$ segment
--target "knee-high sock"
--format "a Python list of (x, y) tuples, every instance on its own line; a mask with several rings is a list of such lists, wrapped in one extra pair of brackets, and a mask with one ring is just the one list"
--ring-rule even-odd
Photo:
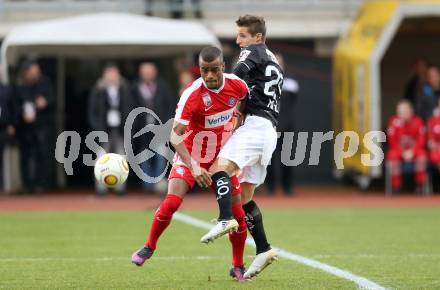
[(415, 179), (416, 183), (418, 186), (422, 186), (425, 185), (427, 177), (426, 170), (427, 166), (427, 162), (426, 158), (422, 157), (418, 157), (420, 158), (416, 158), (415, 163)]
[(401, 186), (402, 181), (401, 180), (401, 165), (400, 161), (394, 160), (389, 161), (389, 162), (391, 170), (391, 185), (393, 190), (399, 189)]
[(426, 183), (427, 175), (425, 170), (419, 170), (415, 172), (415, 176), (416, 184), (420, 186), (424, 185)]
[(232, 205), (232, 209), (233, 215), (239, 224), (238, 231), (233, 233), (229, 234), (229, 239), (231, 243), (232, 247), (232, 263), (234, 267), (240, 267), (244, 265), (244, 261), (243, 259), (245, 246), (245, 242), (247, 237), (247, 228), (245, 220), (245, 214), (243, 209), (241, 203)]
[(269, 243), (267, 241), (266, 235), (264, 229), (262, 215), (256, 203), (252, 200), (242, 206), (246, 214), (245, 218), (248, 229), (254, 239), (256, 246), (256, 253), (259, 254), (267, 251), (271, 248)]
[(401, 175), (399, 174), (394, 174), (396, 175), (392, 175), (391, 178), (392, 189), (399, 189), (401, 186)]
[(228, 174), (224, 171), (220, 171), (212, 175), (213, 185), (219, 207), (219, 216), (218, 220), (227, 220), (232, 219), (233, 215), (232, 210), (232, 201), (231, 197), (232, 193), (232, 186), (231, 179)]
[(156, 249), (156, 245), (158, 240), (160, 236), (170, 223), (173, 215), (178, 209), (182, 202), (182, 198), (176, 195), (171, 194), (167, 194), (165, 200), (161, 203), (154, 216), (148, 239), (144, 245), (154, 250)]

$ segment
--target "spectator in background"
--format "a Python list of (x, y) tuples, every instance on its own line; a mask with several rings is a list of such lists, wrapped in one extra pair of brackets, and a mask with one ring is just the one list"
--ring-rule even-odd
[[(122, 77), (118, 68), (115, 64), (109, 64), (104, 67), (102, 75), (93, 89), (89, 98), (88, 117), (90, 128), (94, 131), (104, 131), (109, 135), (108, 142), (102, 145), (105, 151), (100, 154), (100, 156), (106, 152), (110, 152), (125, 155), (124, 144), (124, 125), (127, 117), (136, 104), (130, 92), (130, 88)], [(99, 183), (95, 182), (96, 188), (99, 195), (104, 195), (108, 190)], [(125, 194), (125, 185), (116, 188), (117, 193), (121, 195)]]
[(179, 90), (178, 95), (182, 95), (183, 92), (194, 80), (193, 74), (189, 71), (182, 71), (179, 75)]
[(17, 114), (18, 123), (17, 128), (18, 137), (20, 145), (21, 159), (21, 168), (22, 178), (25, 192), (31, 192), (36, 191), (40, 192), (48, 189), (53, 166), (52, 162), (54, 154), (52, 146), (50, 146), (54, 136), (55, 99), (52, 86), (49, 80), (41, 74), (40, 66), (35, 61), (27, 61), (22, 65), (20, 77), (17, 87), (17, 94), (15, 110)]
[[(297, 81), (290, 77), (285, 75), (282, 88), (281, 101), (282, 104), (279, 115), (279, 122), (277, 128), (281, 135), (278, 140), (276, 149), (273, 155), (271, 164), (268, 168), (267, 183), (270, 192), (273, 193), (278, 190), (282, 189), (284, 194), (292, 195), (294, 193), (293, 188), (293, 167), (284, 165), (282, 162), (281, 157), (282, 141), (284, 136), (283, 132), (294, 132), (295, 128), (295, 118), (296, 116), (295, 111), (299, 88)], [(275, 55), (281, 68), (285, 71), (285, 65), (283, 56), (278, 53)]]
[(389, 147), (386, 158), (391, 172), (391, 183), (393, 192), (399, 192), (401, 188), (401, 171), (402, 163), (410, 163), (414, 164), (415, 172), (415, 180), (418, 192), (422, 192), (423, 187), (426, 182), (426, 173), (427, 163), (426, 152), (424, 148), (425, 144), (425, 131), (423, 121), (420, 117), (414, 115), (411, 103), (407, 100), (401, 100), (397, 105), (397, 115), (392, 117), (389, 122), (387, 130), (387, 138)]
[[(156, 65), (150, 62), (143, 62), (139, 67), (139, 79), (133, 86), (133, 93), (136, 99), (137, 104), (152, 110), (160, 119), (165, 124), (172, 116), (177, 104), (177, 99), (166, 82), (159, 78)], [(141, 166), (144, 172), (151, 177), (158, 177), (167, 167), (167, 160), (160, 154), (156, 153), (153, 157), (144, 162)], [(166, 189), (166, 180), (157, 184), (152, 184), (144, 181), (144, 188), (148, 190), (152, 190), (161, 192)], [(142, 151), (149, 146), (152, 136), (145, 134), (139, 140), (139, 151)], [(151, 114), (145, 114), (139, 125), (142, 128), (149, 124), (158, 124)], [(167, 148), (163, 148), (162, 154), (165, 154)]]
[(434, 111), (433, 116), (429, 119), (428, 124), (428, 140), (427, 145), (429, 152), (429, 157), (432, 164), (440, 171), (440, 98), (437, 101), (437, 106)]
[(422, 93), (422, 88), (426, 81), (426, 77), (428, 68), (428, 64), (425, 59), (419, 58), (414, 62), (413, 69), (413, 74), (405, 87), (405, 91), (404, 98), (410, 101), (413, 107), (416, 107), (417, 100), (421, 97)]
[(14, 114), (12, 100), (13, 92), (11, 87), (0, 82), (0, 191), (4, 191), (4, 178), (3, 153), (4, 149), (7, 142), (8, 138), (13, 137), (15, 133)]
[(433, 111), (437, 105), (437, 101), (440, 96), (440, 73), (438, 67), (434, 66), (430, 66), (427, 71), (426, 83), (422, 86), (422, 95), (420, 99), (416, 102), (417, 106), (416, 113), (426, 122), (432, 115)]
[(199, 59), (198, 61), (199, 56), (198, 54), (194, 54), (191, 61), (189, 57), (181, 57), (176, 59), (174, 65), (175, 65), (175, 69), (178, 73), (179, 75), (184, 72), (189, 72), (191, 73), (194, 80), (200, 78), (200, 68), (198, 64)]
[(196, 62), (192, 64), (190, 70), (192, 74), (194, 79), (197, 79), (201, 77), (200, 70), (200, 68), (198, 64), (198, 60), (196, 64)]

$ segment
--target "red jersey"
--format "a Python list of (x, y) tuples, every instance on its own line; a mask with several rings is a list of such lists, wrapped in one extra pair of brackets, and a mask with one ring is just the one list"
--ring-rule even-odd
[(217, 90), (212, 90), (207, 88), (202, 78), (197, 79), (183, 92), (176, 109), (175, 121), (188, 126), (185, 133), (188, 134), (184, 141), (187, 148), (193, 158), (200, 163), (209, 163), (214, 161), (221, 147), (226, 141), (231, 134), (233, 114), (238, 102), (244, 99), (248, 93), (248, 88), (246, 84), (243, 80), (232, 74), (223, 73), (223, 85)]
[(429, 118), (428, 125), (428, 143), (431, 150), (436, 149), (436, 150), (440, 150), (440, 111), (435, 111), (433, 117)]
[(414, 115), (409, 121), (404, 123), (402, 120), (395, 116), (390, 119), (387, 131), (388, 139), (390, 150), (406, 150), (410, 149), (415, 150), (423, 150), (425, 143), (425, 138), (424, 125), (422, 119)]

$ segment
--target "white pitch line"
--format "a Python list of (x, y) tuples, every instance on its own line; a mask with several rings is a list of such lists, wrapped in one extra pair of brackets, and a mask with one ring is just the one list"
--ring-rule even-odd
[[(67, 262), (74, 261), (72, 262), (93, 261), (101, 262), (110, 261), (124, 261), (122, 260), (130, 261), (130, 256), (123, 257), (97, 257), (93, 258), (87, 257), (30, 257), (8, 257), (0, 258), (0, 262), (37, 262), (60, 261)], [(227, 259), (223, 256), (163, 256), (155, 256), (154, 260), (222, 260)]]
[[(378, 284), (363, 277), (354, 274), (350, 272), (303, 256), (278, 248), (273, 247), (279, 251), (279, 256), (289, 260), (297, 262), (308, 266), (314, 268), (319, 269), (323, 271), (344, 279), (349, 280), (353, 282), (358, 285), (361, 289), (382, 290), (386, 290), (388, 289)], [(175, 219), (190, 225), (201, 228), (206, 229), (211, 229), (213, 225), (207, 222), (190, 216), (179, 212), (176, 212), (173, 217)], [(249, 238), (246, 240), (246, 244), (250, 245), (255, 248), (255, 242)]]

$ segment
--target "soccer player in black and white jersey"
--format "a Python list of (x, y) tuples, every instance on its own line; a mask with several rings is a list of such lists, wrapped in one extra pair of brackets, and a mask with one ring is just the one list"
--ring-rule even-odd
[[(244, 278), (251, 278), (259, 273), (276, 259), (277, 253), (268, 243), (263, 226), (262, 215), (257, 205), (253, 199), (253, 195), (256, 187), (264, 182), (266, 175), (266, 169), (277, 143), (277, 134), (276, 129), (280, 103), (281, 90), (283, 82), (283, 72), (274, 55), (265, 45), (266, 29), (264, 18), (256, 16), (247, 15), (239, 17), (236, 22), (238, 31), (237, 38), (237, 43), (242, 49), (236, 66), (233, 73), (246, 81), (250, 91), (244, 109), (245, 121), (233, 134), (221, 150), (216, 161), (209, 170), (213, 175), (213, 182), (216, 192), (224, 191), (225, 183), (232, 189), (230, 177), (237, 172), (241, 172), (239, 179), (242, 189), (241, 198), (248, 228), (256, 243), (256, 257), (248, 269), (244, 274)], [(214, 236), (219, 234), (212, 230), (202, 237), (202, 242), (213, 240)]]

